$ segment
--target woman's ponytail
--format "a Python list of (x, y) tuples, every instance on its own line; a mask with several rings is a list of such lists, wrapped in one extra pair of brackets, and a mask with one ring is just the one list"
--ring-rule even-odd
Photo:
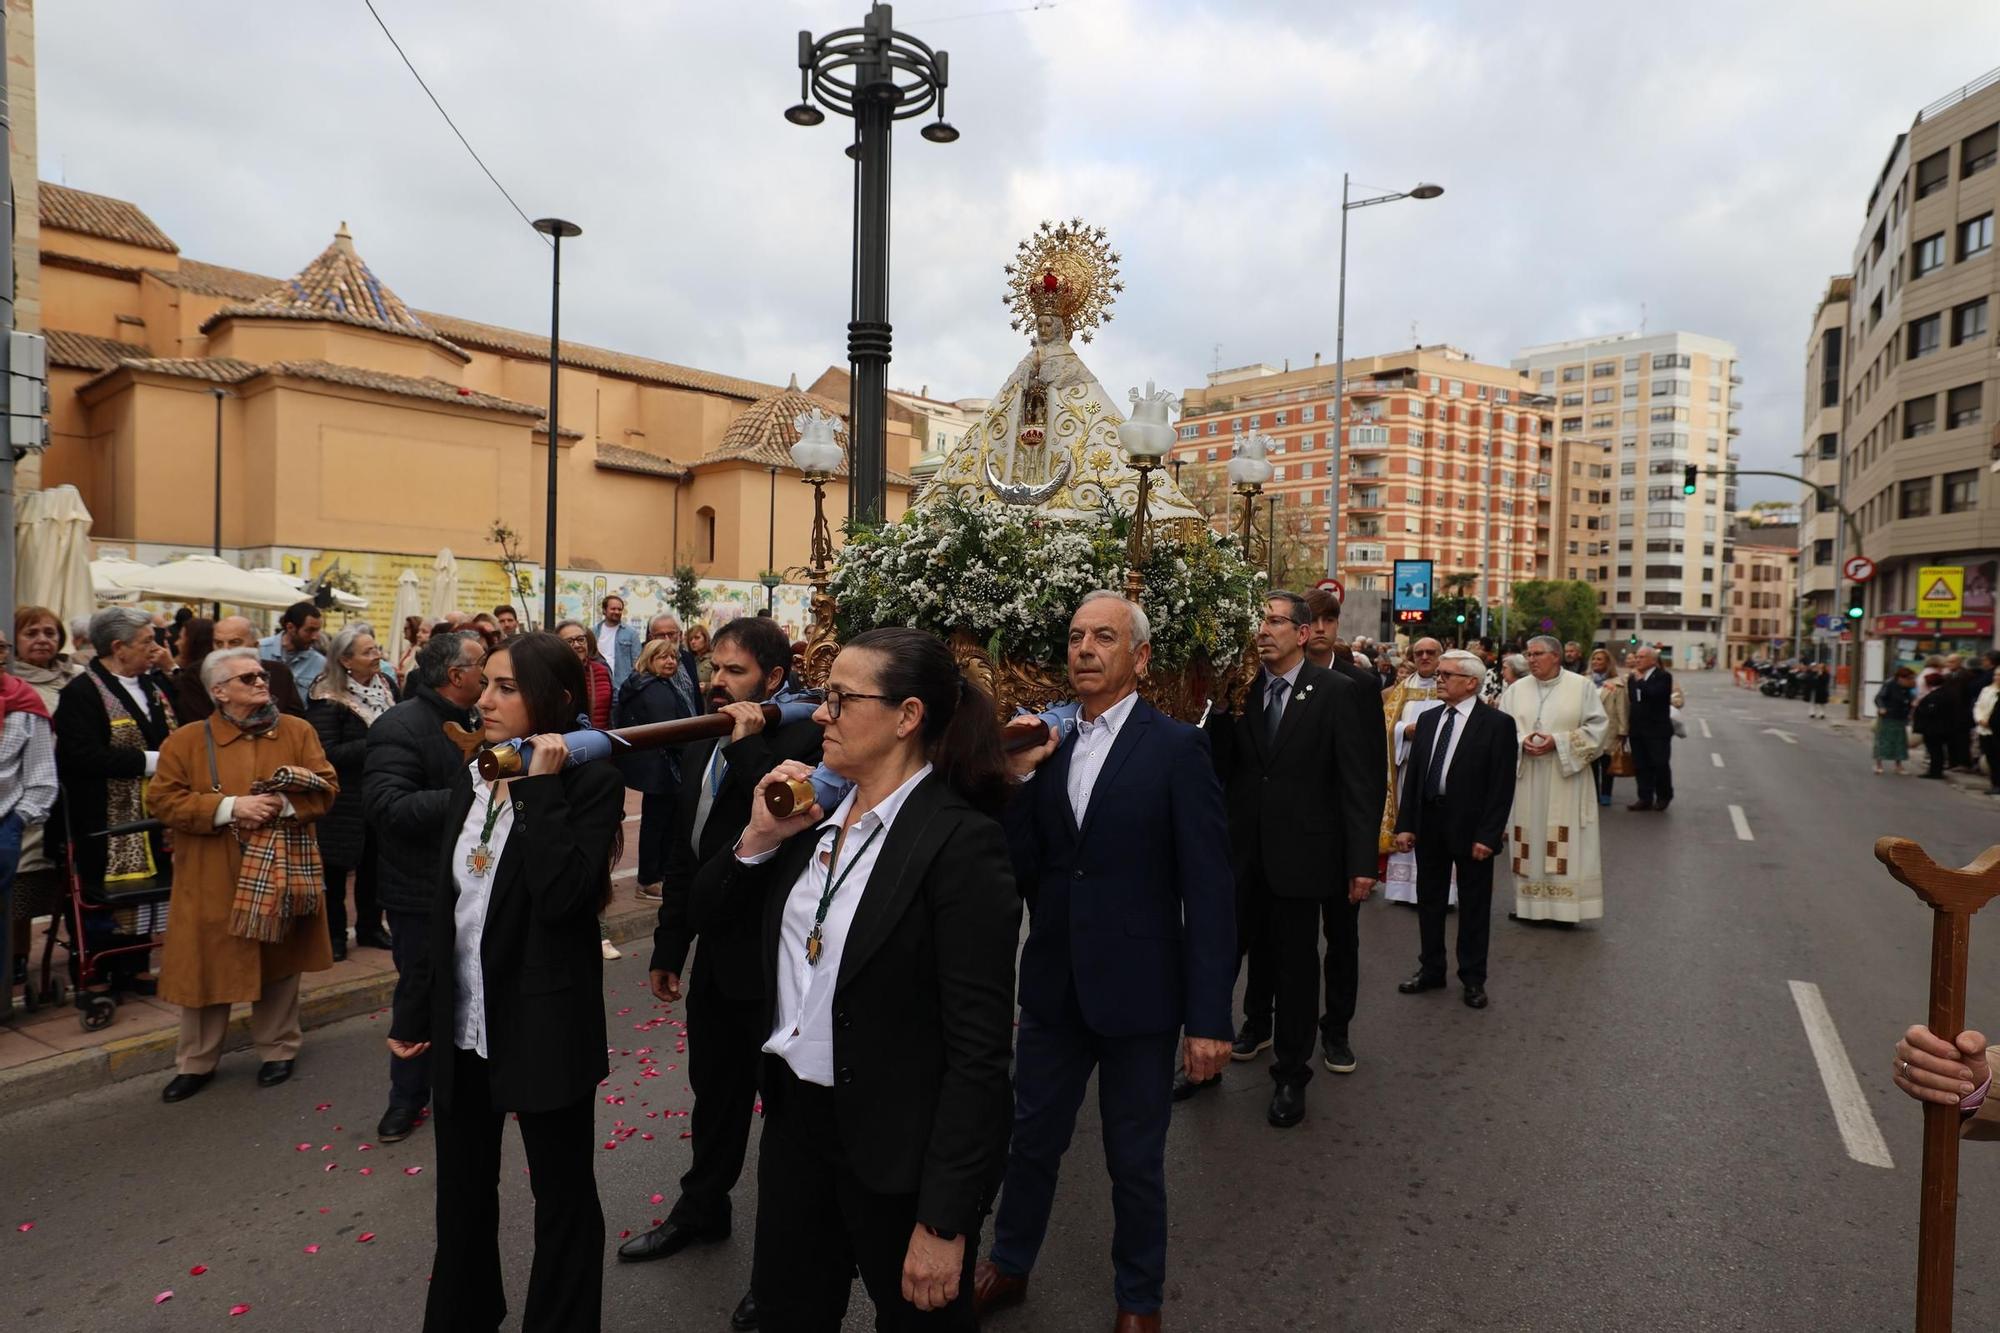
[(910, 628), (886, 627), (862, 632), (845, 646), (877, 654), (881, 660), (877, 683), (881, 692), (896, 699), (917, 698), (924, 703), (923, 738), (928, 758), (939, 775), (971, 804), (989, 814), (997, 812), (1007, 798), (1011, 785), (993, 698), (961, 674), (946, 645), (930, 633)]

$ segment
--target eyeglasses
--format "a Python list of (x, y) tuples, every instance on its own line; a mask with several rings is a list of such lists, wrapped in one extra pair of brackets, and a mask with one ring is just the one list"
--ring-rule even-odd
[(268, 673), (258, 670), (226, 678), (227, 682), (252, 686), (266, 684), (269, 679)]
[(1273, 615), (1265, 615), (1262, 623), (1266, 626), (1272, 627), (1284, 625), (1302, 626), (1308, 623), (1292, 617)]
[(1434, 649), (1413, 649), (1410, 655), (1420, 657), (1434, 657), (1439, 655), (1440, 650)]
[(584, 645), (588, 644), (589, 640), (586, 636), (576, 635), (566, 635), (561, 637), (562, 642), (574, 648), (579, 645)]
[(845, 702), (860, 699), (869, 699), (886, 702), (899, 702), (891, 696), (844, 692), (830, 687), (824, 692), (823, 703), (829, 720), (837, 721), (841, 717)]

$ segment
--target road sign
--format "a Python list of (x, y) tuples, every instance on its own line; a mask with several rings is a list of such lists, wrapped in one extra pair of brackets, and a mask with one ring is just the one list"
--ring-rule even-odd
[(1432, 586), (1433, 562), (1428, 560), (1396, 560), (1393, 565), (1392, 585), (1393, 607), (1398, 612), (1411, 611), (1428, 612), (1432, 606)]
[(1848, 580), (1857, 583), (1869, 581), (1873, 577), (1876, 567), (1872, 560), (1864, 556), (1857, 555), (1848, 558), (1843, 564), (1843, 573)]
[(1930, 566), (1918, 570), (1916, 615), (1921, 619), (1932, 620), (1955, 619), (1963, 615), (1964, 568), (1959, 566)]
[(1344, 586), (1337, 578), (1328, 577), (1320, 580), (1315, 584), (1315, 589), (1332, 593), (1337, 598), (1344, 598)]

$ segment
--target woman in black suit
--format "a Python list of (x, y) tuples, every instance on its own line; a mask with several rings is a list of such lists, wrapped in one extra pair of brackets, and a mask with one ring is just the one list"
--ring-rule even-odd
[(509, 1111), (518, 1119), (536, 1204), (534, 1257), (522, 1326), (526, 1333), (600, 1328), (604, 1225), (593, 1174), (596, 1084), (608, 1074), (597, 914), (607, 899), (622, 811), (622, 782), (609, 762), (565, 768), (564, 731), (572, 728), (589, 690), (578, 658), (551, 633), (527, 633), (488, 654), (479, 709), (488, 743), (530, 737), (534, 749), (525, 776), (489, 785), (470, 768), (458, 784), (448, 824), (452, 840), (431, 915), (429, 946), (396, 1010), (388, 1046), (399, 1058), (413, 1058), (437, 1042), (442, 1056), (431, 1061), (437, 1142), (437, 1244), (424, 1326), (428, 1333), (494, 1330), (506, 1314), (497, 1240), (500, 1136)]
[(849, 642), (833, 665), (821, 709), (825, 763), (857, 785), (832, 812), (812, 807), (780, 821), (769, 812), (762, 789), (810, 774), (807, 766), (787, 760), (761, 781), (750, 825), (734, 853), (717, 857), (699, 872), (691, 902), (697, 931), (708, 932), (730, 913), (760, 912), (770, 1030), (761, 1085), (765, 1103), (752, 1286), (765, 1333), (827, 1333), (841, 1326), (857, 1267), (883, 1330), (974, 1329), (971, 1276), (981, 1222), (1002, 1175), (1011, 1118), (1009, 1063), (1020, 905), (1002, 832), (993, 817), (1008, 786), (993, 702), (962, 677), (944, 644), (919, 630), (869, 630)]

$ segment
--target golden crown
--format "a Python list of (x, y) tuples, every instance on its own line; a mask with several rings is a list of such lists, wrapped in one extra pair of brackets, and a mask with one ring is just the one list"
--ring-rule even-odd
[(1113, 319), (1109, 308), (1124, 287), (1118, 279), (1119, 254), (1108, 249), (1105, 229), (1086, 226), (1080, 217), (1062, 224), (1043, 220), (1033, 235), (1018, 243), (1016, 259), (1005, 266), (1010, 288), (1003, 300), (1013, 311), (1012, 329), (1031, 328), (1038, 317), (1053, 314), (1086, 343), (1092, 340), (1092, 329)]

